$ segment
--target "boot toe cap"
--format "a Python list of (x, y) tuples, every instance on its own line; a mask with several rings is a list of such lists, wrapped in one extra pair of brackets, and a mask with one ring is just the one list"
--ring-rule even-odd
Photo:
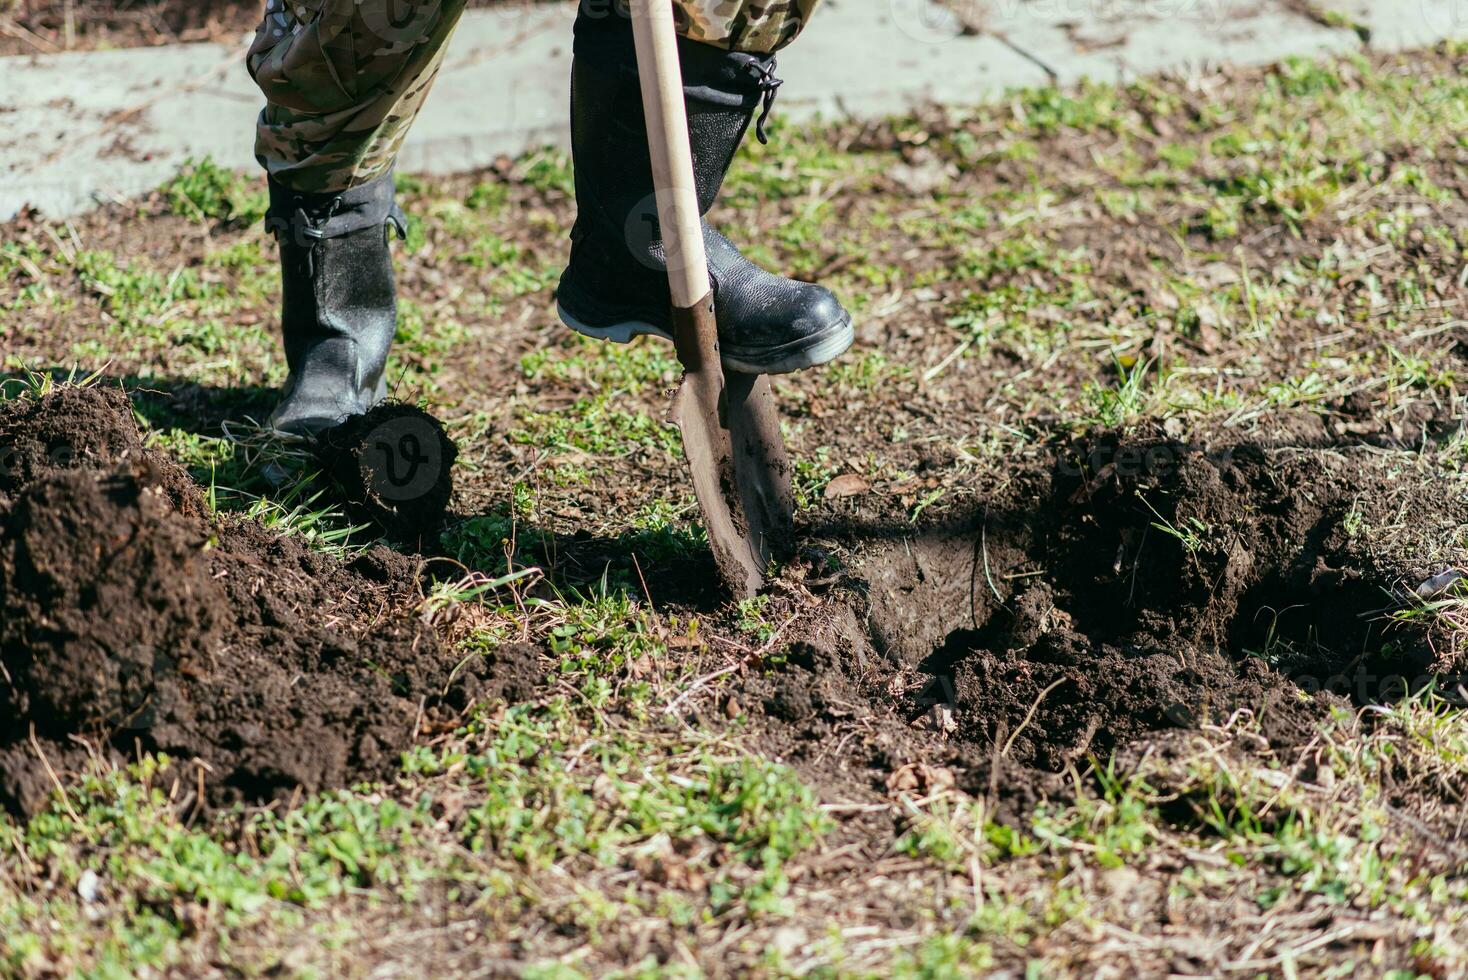
[(802, 284), (801, 315), (796, 321), (797, 333), (813, 336), (828, 334), (844, 325), (849, 327), (851, 320), (849, 313), (830, 290), (817, 284)]
[(793, 372), (827, 363), (846, 351), (854, 340), (851, 316), (830, 291), (820, 285), (792, 282), (782, 297), (766, 305), (758, 318), (736, 318), (737, 327), (730, 331), (734, 336), (721, 342), (724, 365), (740, 372), (774, 374)]

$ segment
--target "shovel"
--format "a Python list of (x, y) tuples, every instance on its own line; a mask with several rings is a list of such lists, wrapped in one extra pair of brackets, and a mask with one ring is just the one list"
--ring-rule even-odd
[(789, 544), (792, 522), (791, 469), (767, 377), (723, 371), (719, 352), (715, 313), (694, 178), (687, 118), (671, 0), (632, 0), (632, 19), (658, 212), (669, 276), (675, 349), (685, 372), (672, 404), (671, 419), (679, 426), (711, 547), (722, 580), (737, 600), (751, 597), (764, 585), (771, 558)]

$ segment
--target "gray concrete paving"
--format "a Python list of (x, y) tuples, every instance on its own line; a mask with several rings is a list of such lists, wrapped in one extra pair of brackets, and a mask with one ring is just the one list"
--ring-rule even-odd
[[(1311, 16), (1302, 0), (947, 0), (826, 0), (810, 30), (782, 55), (780, 111), (793, 118), (885, 115), (928, 101), (976, 105), (1017, 87), (1184, 71), (1221, 63), (1265, 64), (1290, 54), (1315, 54), (1372, 48), (1401, 49), (1468, 35), (1468, 0), (1317, 0)], [(136, 196), (168, 178), (186, 158), (208, 156), (230, 167), (252, 167), (253, 122), (261, 99), (243, 69), (244, 38), (237, 43), (0, 58), (0, 221), (29, 204), (53, 215), (73, 214), (102, 201)], [(404, 148), (401, 167), (416, 172), (454, 172), (485, 165), (499, 155), (567, 141), (566, 111), (572, 4), (470, 11), (454, 40), (436, 90)]]
[(1061, 85), (1087, 78), (1104, 81), (1118, 81), (1167, 71), (1176, 72), (1225, 63), (1250, 65), (1271, 63), (1291, 54), (1316, 55), (1359, 49), (1361, 41), (1351, 30), (1327, 27), (1283, 4), (1261, 0), (1041, 0), (1031, 3), (999, 0), (980, 14), (977, 23), (1041, 63)]
[(1428, 46), (1443, 38), (1468, 36), (1468, 0), (1317, 0), (1318, 9), (1364, 32), (1366, 42), (1373, 50), (1392, 51)]

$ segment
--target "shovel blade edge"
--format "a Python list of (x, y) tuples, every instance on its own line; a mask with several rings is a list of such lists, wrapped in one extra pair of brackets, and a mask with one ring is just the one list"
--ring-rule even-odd
[(675, 396), (672, 415), (679, 427), (694, 486), (711, 548), (720, 576), (737, 600), (753, 597), (763, 585), (765, 565), (750, 537), (749, 528), (742, 512), (729, 434), (718, 422), (717, 392), (712, 392), (693, 375), (685, 377)]
[(749, 540), (764, 568), (771, 559), (788, 551), (793, 537), (793, 469), (787, 454), (768, 376), (731, 373), (725, 376), (725, 419), (730, 437), (738, 499), (749, 533)]

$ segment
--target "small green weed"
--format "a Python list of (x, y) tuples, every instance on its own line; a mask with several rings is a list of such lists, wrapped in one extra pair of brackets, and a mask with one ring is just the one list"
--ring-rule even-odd
[(248, 178), (219, 166), (209, 156), (200, 160), (190, 159), (185, 162), (177, 175), (160, 187), (171, 214), (202, 220), (224, 222), (236, 225), (246, 225), (263, 221), (268, 204), (268, 197), (263, 179)]

